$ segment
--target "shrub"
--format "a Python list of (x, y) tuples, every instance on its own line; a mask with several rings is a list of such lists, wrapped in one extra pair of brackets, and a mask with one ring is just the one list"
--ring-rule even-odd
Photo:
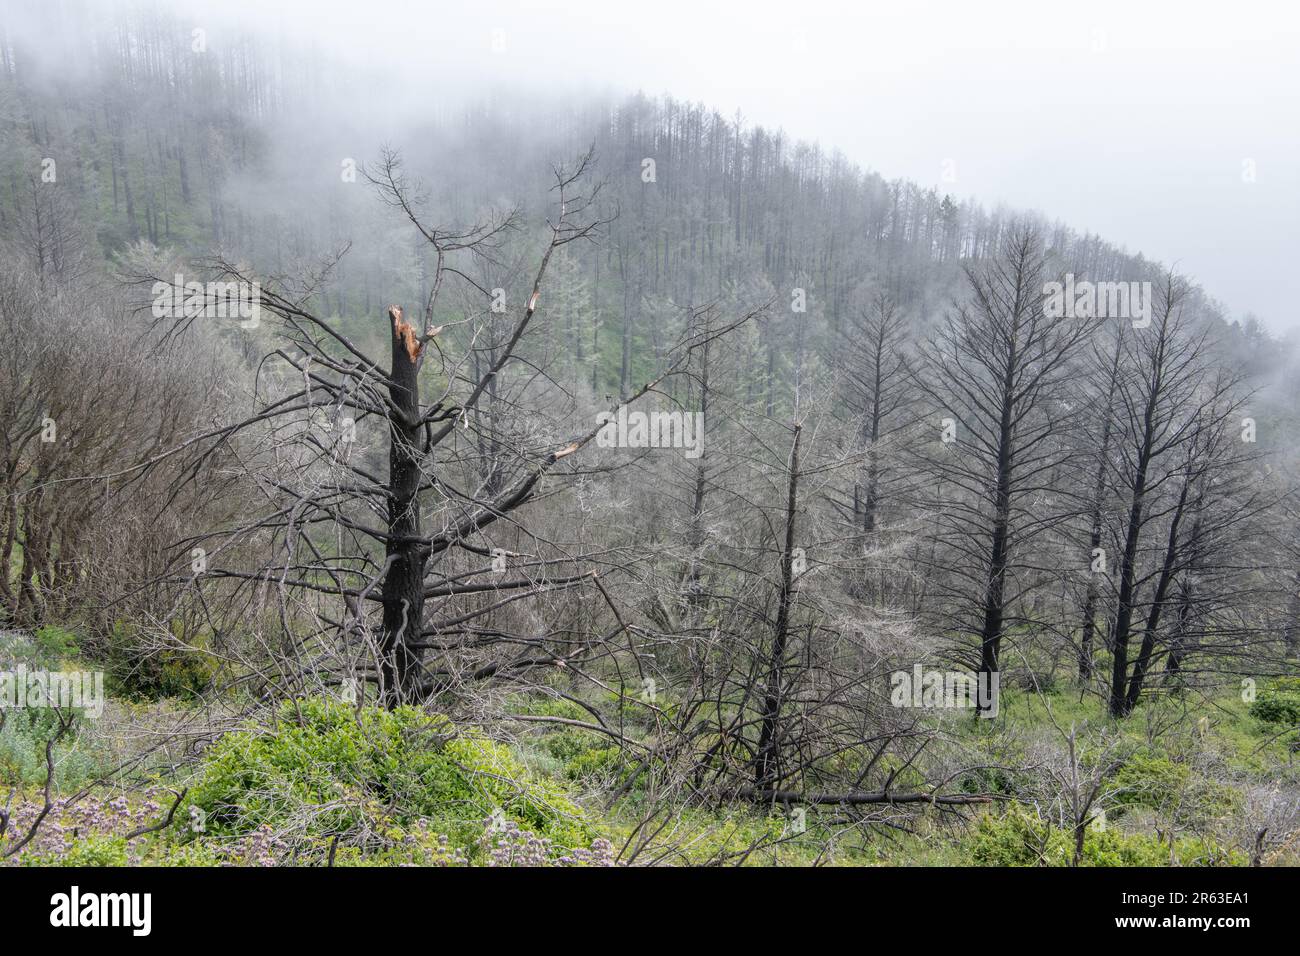
[(1300, 678), (1283, 678), (1275, 681), (1261, 691), (1250, 707), (1250, 714), (1257, 719), (1269, 723), (1294, 725), (1300, 722)]
[(205, 813), (204, 833), (213, 838), (244, 836), (266, 826), (292, 837), (297, 847), (319, 850), (337, 835), (345, 846), (383, 846), (399, 842), (416, 825), (448, 836), (454, 847), (473, 853), (485, 819), (497, 814), (550, 841), (558, 849), (590, 846), (594, 833), (583, 813), (554, 786), (531, 778), (507, 748), (470, 729), (457, 729), (448, 719), (405, 706), (392, 711), (371, 707), (356, 710), (340, 702), (313, 699), (288, 702), (281, 707), (273, 731), (226, 734), (206, 756), (189, 801)]
[[(6, 711), (3, 725), (0, 729), (0, 782), (8, 786), (44, 786), (47, 770), (45, 754), (46, 743), (58, 733), (58, 717), (54, 710), (46, 708), (19, 708)], [(104, 754), (94, 752), (83, 743), (78, 724), (74, 723), (73, 727), (56, 745), (54, 751), (54, 780), (57, 788), (66, 789), (79, 787), (101, 775), (110, 768)]]
[(46, 854), (24, 854), (21, 861), (24, 866), (126, 867), (130, 862), (126, 840), (121, 837), (95, 835), (91, 837), (74, 840), (69, 847), (61, 852)]
[[(1067, 866), (1071, 864), (1075, 846), (1073, 833), (1035, 816), (1021, 807), (1014, 806), (1001, 816), (990, 814), (982, 816), (975, 829), (971, 854), (975, 864), (994, 866)], [(1125, 835), (1113, 829), (1102, 830), (1090, 826), (1085, 835), (1081, 865), (1101, 867), (1166, 866), (1170, 864), (1170, 846), (1151, 834)], [(1174, 845), (1174, 858), (1178, 864), (1186, 866), (1245, 865), (1248, 860), (1240, 851), (1227, 849), (1205, 838), (1181, 838)]]
[(1113, 779), (1117, 787), (1114, 799), (1119, 808), (1134, 807), (1145, 807), (1156, 811), (1167, 810), (1176, 803), (1190, 776), (1190, 770), (1187, 765), (1174, 763), (1166, 757), (1148, 752), (1137, 752), (1132, 755), (1116, 773)]
[(600, 748), (605, 739), (590, 731), (567, 728), (546, 734), (542, 744), (547, 753), (566, 766), (579, 757), (589, 751)]
[(1114, 780), (1119, 788), (1114, 797), (1117, 811), (1114, 815), (1117, 820), (1126, 808), (1143, 807), (1164, 814), (1181, 823), (1201, 824), (1229, 815), (1241, 806), (1241, 794), (1232, 787), (1200, 775), (1194, 775), (1188, 765), (1174, 762), (1164, 756), (1140, 750), (1131, 756), (1115, 775)]
[(115, 623), (102, 655), (114, 694), (149, 699), (170, 697), (186, 699), (195, 697), (211, 686), (215, 675), (214, 660), (201, 650), (179, 647), (159, 647), (135, 627), (120, 621)]
[(568, 699), (555, 697), (519, 697), (512, 700), (512, 712), (526, 715), (556, 717), (574, 720), (591, 721), (592, 715), (582, 707)]
[(62, 661), (79, 657), (79, 649), (77, 635), (71, 631), (55, 625), (47, 625), (38, 629), (33, 636), (33, 642), (39, 664), (56, 666)]
[(626, 769), (621, 748), (614, 746), (607, 746), (584, 750), (569, 761), (566, 767), (566, 776), (571, 780), (611, 781), (623, 776)]

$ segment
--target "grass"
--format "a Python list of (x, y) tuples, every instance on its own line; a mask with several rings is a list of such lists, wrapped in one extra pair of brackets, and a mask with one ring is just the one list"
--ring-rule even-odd
[[(275, 731), (224, 735), (186, 782), (191, 792), (173, 827), (143, 849), (119, 846), (115, 832), (87, 833), (82, 845), (31, 853), (29, 862), (55, 862), (55, 858), (153, 863), (279, 860), (286, 848), (265, 842), (264, 832), (298, 832), (296, 853), (323, 854), (334, 831), (361, 835), (338, 851), (339, 865), (485, 860), (485, 817), (502, 807), (521, 829), (552, 840), (550, 856), (600, 840), (635, 849), (635, 861), (686, 864), (901, 866), (1027, 865), (1068, 862), (1074, 843), (1050, 808), (1009, 800), (961, 812), (882, 810), (872, 823), (853, 822), (837, 807), (766, 808), (744, 803), (663, 807), (648, 772), (627, 783), (638, 766), (605, 735), (562, 723), (505, 722), (512, 735), (507, 746), (473, 729), (410, 713), (395, 718), (380, 712), (360, 722), (349, 708), (312, 703), (304, 714), (283, 712)], [(1127, 719), (1114, 721), (1101, 697), (1061, 685), (1045, 693), (1005, 686), (997, 721), (938, 711), (937, 765), (894, 784), (897, 789), (926, 788), (941, 766), (1031, 767), (1076, 728), (1086, 763), (1100, 740), (1124, 761), (1105, 807), (1113, 829), (1088, 836), (1084, 862), (1096, 865), (1163, 865), (1171, 855), (1181, 863), (1243, 863), (1250, 848), (1232, 840), (1249, 789), (1300, 788), (1300, 773), (1293, 761), (1294, 729), (1265, 719), (1231, 687), (1207, 697), (1189, 690), (1147, 700)], [(119, 743), (135, 729), (163, 726), (179, 705), (169, 700), (129, 701), (109, 698), (110, 727), (84, 726), (60, 746), (56, 790), (69, 794), (125, 758)], [(13, 716), (0, 738), (0, 781), (35, 799), (43, 782), (39, 728)], [(590, 713), (569, 699), (535, 694), (507, 698), (506, 711), (519, 715), (589, 721)], [(1023, 795), (1029, 771), (992, 770), (954, 778), (947, 789)], [(44, 630), (33, 645), (37, 659), (80, 666), (74, 634)], [(634, 706), (625, 732), (649, 740), (654, 726)], [(213, 823), (203, 836), (186, 829), (190, 805), (201, 809)], [(154, 782), (177, 790), (182, 782), (167, 774)], [(851, 775), (855, 756), (845, 755), (838, 770)], [(890, 754), (876, 768), (902, 761)], [(1178, 834), (1171, 848), (1161, 832)], [(593, 704), (610, 705), (604, 693)]]

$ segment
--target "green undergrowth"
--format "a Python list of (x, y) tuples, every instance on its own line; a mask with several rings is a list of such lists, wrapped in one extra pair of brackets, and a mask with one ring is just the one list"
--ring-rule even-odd
[(357, 709), (339, 702), (311, 698), (282, 705), (273, 729), (224, 735), (206, 756), (186, 804), (202, 813), (203, 834), (196, 834), (188, 821), (177, 824), (184, 837), (207, 840), (246, 837), (266, 826), (307, 846), (318, 846), (337, 837), (348, 846), (379, 849), (402, 842), (415, 828), (449, 838), (450, 845), (473, 856), (486, 820), (508, 820), (561, 848), (588, 847), (598, 833), (590, 818), (557, 783), (529, 772), (508, 748), (470, 727), (454, 726), (447, 718), (404, 706), (391, 711), (370, 707)]

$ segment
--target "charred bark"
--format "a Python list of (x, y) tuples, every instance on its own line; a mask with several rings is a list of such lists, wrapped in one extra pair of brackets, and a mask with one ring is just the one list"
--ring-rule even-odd
[(411, 698), (418, 683), (419, 654), (409, 646), (419, 637), (424, 605), (424, 572), (430, 549), (420, 538), (419, 488), (421, 483), (420, 448), (419, 360), (421, 345), (414, 326), (404, 321), (401, 308), (392, 305), (389, 310), (392, 353), (389, 390), (394, 409), (389, 418), (388, 536), (384, 552), (389, 566), (382, 585), (381, 694), (386, 705), (393, 706)]
[(755, 767), (755, 785), (761, 791), (773, 787), (779, 779), (780, 733), (779, 720), (783, 694), (783, 668), (788, 639), (790, 611), (795, 597), (793, 562), (799, 471), (800, 426), (796, 423), (788, 470), (787, 497), (785, 531), (780, 570), (780, 584), (777, 613), (769, 662)]

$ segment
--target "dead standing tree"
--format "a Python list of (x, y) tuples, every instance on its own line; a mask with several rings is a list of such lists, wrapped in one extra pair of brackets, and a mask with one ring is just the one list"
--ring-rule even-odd
[(388, 204), (400, 210), (434, 250), (435, 262), (421, 329), (406, 320), (400, 307), (389, 307), (391, 357), (388, 375), (389, 470), (384, 575), (380, 591), (383, 614), (380, 647), (381, 689), (395, 699), (409, 699), (420, 693), (419, 654), (412, 646), (421, 638), (426, 592), (426, 567), (431, 556), (479, 530), (524, 503), (545, 470), (576, 448), (572, 446), (553, 451), (525, 471), (512, 486), (498, 491), (494, 499), (480, 503), (449, 534), (422, 536), (419, 498), (430, 454), (452, 433), (512, 358), (536, 311), (547, 266), (556, 248), (592, 235), (596, 221), (578, 222), (589, 210), (594, 194), (575, 200), (571, 193), (592, 158), (589, 153), (572, 172), (556, 170), (559, 210), (558, 222), (550, 225), (553, 238), (543, 253), (526, 306), (508, 341), (474, 383), (467, 398), (457, 404), (448, 392), (426, 409), (421, 402), (419, 376), (431, 341), (443, 330), (433, 324), (438, 297), (447, 275), (467, 276), (448, 262), (456, 254), (487, 255), (496, 236), (515, 225), (513, 215), (497, 224), (454, 233), (424, 226), (417, 214), (420, 197), (411, 192), (396, 155), (386, 151), (378, 170), (365, 174)]
[[(463, 267), (465, 260), (491, 257), (501, 240), (518, 225), (516, 215), (457, 231), (426, 227), (419, 218), (420, 188), (405, 178), (398, 155), (389, 151), (367, 176), (386, 203), (401, 211), (432, 249), (433, 271), (419, 320), (395, 304), (387, 309), (390, 357), (382, 366), (332, 322), (312, 312), (311, 304), (329, 268), (303, 282), (259, 281), (258, 309), (275, 320), (277, 342), (262, 364), (279, 363), (290, 383), (253, 414), (194, 441), (194, 468), (239, 446), (258, 448), (278, 465), (259, 477), (270, 508), (234, 528), (198, 535), (182, 544), (186, 549), (203, 544), (215, 558), (196, 578), (197, 583), (234, 579), (238, 587), (276, 586), (282, 625), (297, 610), (315, 620), (314, 639), (331, 630), (347, 644), (371, 644), (380, 697), (389, 706), (438, 690), (450, 675), (425, 668), (422, 650), (436, 625), (426, 612), (429, 599), (490, 593), (495, 600), (463, 615), (471, 619), (516, 598), (576, 584), (591, 573), (547, 576), (559, 559), (545, 558), (517, 580), (505, 580), (491, 567), (458, 572), (435, 569), (435, 557), (457, 549), (480, 563), (492, 550), (472, 539), (528, 501), (547, 472), (594, 437), (595, 429), (568, 442), (520, 448), (512, 474), (492, 493), (458, 488), (456, 431), (469, 428), (469, 412), (519, 353), (521, 342), (535, 318), (548, 265), (557, 248), (593, 237), (602, 224), (594, 205), (599, 187), (582, 186), (593, 158), (589, 152), (574, 167), (555, 170), (556, 215), (524, 306), (501, 341), (490, 344), (491, 361), (470, 374), (471, 357), (494, 332), (486, 317), (468, 331), (468, 345), (458, 356), (440, 343), (476, 319), (436, 326), (440, 293), (451, 278), (477, 288)], [(386, 477), (352, 449), (358, 431), (373, 434), (375, 422), (386, 435), (388, 466)], [(246, 571), (215, 559), (226, 552), (270, 554), (263, 566)], [(431, 401), (421, 397), (421, 382), (433, 378), (425, 367), (430, 354), (437, 354), (442, 391)], [(444, 506), (442, 528), (424, 529), (420, 501), (429, 495)], [(222, 282), (254, 283), (251, 272), (223, 261), (216, 265)], [(341, 597), (346, 610), (342, 620), (309, 595)], [(528, 654), (519, 664), (554, 663), (553, 655)], [(377, 638), (372, 636), (370, 609), (381, 610)], [(317, 677), (314, 665), (303, 665), (298, 681)], [(287, 642), (303, 649), (310, 641), (295, 633)], [(192, 315), (172, 325), (182, 329)], [(247, 546), (256, 539), (272, 546)]]
[(771, 787), (778, 774), (780, 753), (778, 725), (783, 697), (782, 673), (789, 636), (791, 608), (797, 597), (794, 555), (798, 511), (799, 449), (802, 426), (796, 422), (793, 426), (793, 439), (789, 458), (787, 494), (783, 541), (780, 557), (780, 580), (776, 619), (774, 624), (770, 660), (765, 681), (760, 733), (755, 764), (755, 784), (760, 790)]
[[(1272, 504), (1239, 488), (1225, 495), (1253, 455), (1237, 440), (1236, 427), (1249, 396), (1239, 371), (1226, 366), (1214, 348), (1208, 329), (1185, 310), (1190, 289), (1186, 281), (1168, 272), (1156, 291), (1154, 324), (1129, 338), (1118, 382), (1117, 435), (1119, 452), (1112, 479), (1126, 506), (1121, 525), (1115, 616), (1110, 643), (1113, 652), (1109, 710), (1114, 717), (1125, 717), (1137, 706), (1159, 644), (1163, 644), (1162, 620), (1173, 611), (1177, 583), (1189, 584), (1198, 576), (1213, 573), (1207, 564), (1230, 563), (1203, 553), (1210, 523), (1215, 526), (1216, 551), (1232, 555), (1230, 529), (1248, 530), (1251, 517)], [(1228, 517), (1222, 517), (1223, 504), (1207, 514), (1206, 496), (1228, 500)], [(1130, 659), (1131, 643), (1141, 636), (1136, 659)], [(1224, 594), (1245, 590), (1236, 584), (1225, 588)], [(1221, 481), (1223, 491), (1210, 492)]]
[[(1087, 505), (1087, 518), (1089, 533), (1087, 554), (1091, 557), (1100, 554), (1103, 539), (1109, 460), (1115, 427), (1112, 408), (1117, 389), (1124, 344), (1124, 323), (1122, 319), (1116, 326), (1113, 342), (1095, 344), (1087, 367), (1095, 374), (1103, 370), (1105, 386), (1095, 393), (1100, 414), (1100, 433), (1096, 441), (1096, 464)], [(1097, 629), (1097, 615), (1102, 596), (1096, 574), (1089, 574), (1082, 612), (1082, 628), (1077, 650), (1077, 671), (1080, 684), (1086, 687), (1092, 679), (1094, 671), (1094, 639)]]
[(1023, 225), (1009, 233), (996, 257), (985, 265), (966, 269), (971, 295), (969, 302), (958, 303), (935, 338), (926, 345), (914, 379), (917, 390), (929, 398), (935, 415), (956, 429), (955, 441), (931, 465), (942, 485), (959, 492), (935, 504), (948, 552), (940, 569), (955, 572), (943, 604), (957, 609), (942, 622), (949, 630), (975, 635), (979, 643), (978, 673), (987, 677), (998, 672), (1002, 639), (1010, 626), (1019, 622), (1013, 611), (1032, 584), (1016, 580), (1027, 567), (1025, 554), (1031, 541), (1065, 519), (1040, 503), (1054, 493), (1053, 478), (1072, 454), (1061, 436), (1071, 424), (1062, 397), (1066, 392), (1071, 356), (1091, 332), (1089, 322), (1050, 317), (1044, 309), (1046, 267), (1041, 236), (1032, 226)]
[(862, 481), (855, 483), (853, 491), (853, 517), (868, 536), (876, 534), (883, 488), (890, 480), (881, 451), (881, 443), (897, 434), (910, 420), (897, 414), (904, 409), (909, 397), (907, 387), (908, 369), (905, 348), (908, 324), (905, 317), (892, 298), (883, 291), (873, 296), (869, 308), (863, 308), (844, 335), (842, 363), (846, 404), (850, 412), (861, 419), (859, 439), (865, 449), (866, 465)]
[[(558, 248), (594, 237), (604, 223), (594, 205), (599, 188), (583, 185), (593, 156), (555, 171), (554, 218), (521, 312), (499, 311), (500, 291), (483, 289), (470, 274), (466, 260), (493, 264), (504, 235), (518, 227), (515, 215), (460, 231), (429, 228), (420, 219), (419, 186), (406, 180), (397, 154), (388, 153), (366, 177), (434, 251), (427, 295), (417, 318), (396, 305), (387, 308), (389, 359), (381, 365), (333, 322), (310, 311), (327, 269), (300, 282), (261, 282), (259, 310), (274, 319), (276, 344), (263, 360), (285, 371), (280, 387), (255, 413), (194, 442), (196, 468), (224, 451), (257, 476), (269, 506), (233, 529), (204, 533), (182, 543), (184, 550), (201, 546), (214, 558), (195, 579), (197, 585), (233, 581), (244, 602), (227, 592), (220, 603), (228, 615), (255, 621), (265, 592), (275, 590), (279, 614), (263, 644), (274, 653), (262, 672), (284, 693), (360, 673), (376, 682), (385, 706), (418, 699), (465, 682), (520, 676), (531, 668), (566, 666), (564, 644), (524, 621), (501, 619), (522, 600), (593, 581), (592, 563), (557, 546), (503, 569), (487, 529), (502, 523), (545, 548), (545, 537), (529, 530), (519, 510), (539, 493), (543, 476), (594, 439), (600, 426), (581, 424), (570, 440), (553, 437), (564, 426), (524, 428), (485, 477), (475, 463), (474, 429), (497, 427), (478, 407), (518, 366), (526, 380), (538, 373), (524, 343), (538, 310), (548, 265)], [(453, 282), (486, 302), (481, 314), (439, 324), (439, 294)], [(627, 398), (633, 402), (684, 366), (694, 349), (737, 326), (739, 322), (679, 342), (662, 374)], [(357, 437), (383, 434), (388, 474), (364, 453), (375, 444)], [(225, 282), (253, 283), (253, 275), (224, 261), (217, 269)], [(431, 381), (442, 389), (430, 400), (420, 394)], [(249, 570), (236, 565), (252, 555), (263, 563)]]

